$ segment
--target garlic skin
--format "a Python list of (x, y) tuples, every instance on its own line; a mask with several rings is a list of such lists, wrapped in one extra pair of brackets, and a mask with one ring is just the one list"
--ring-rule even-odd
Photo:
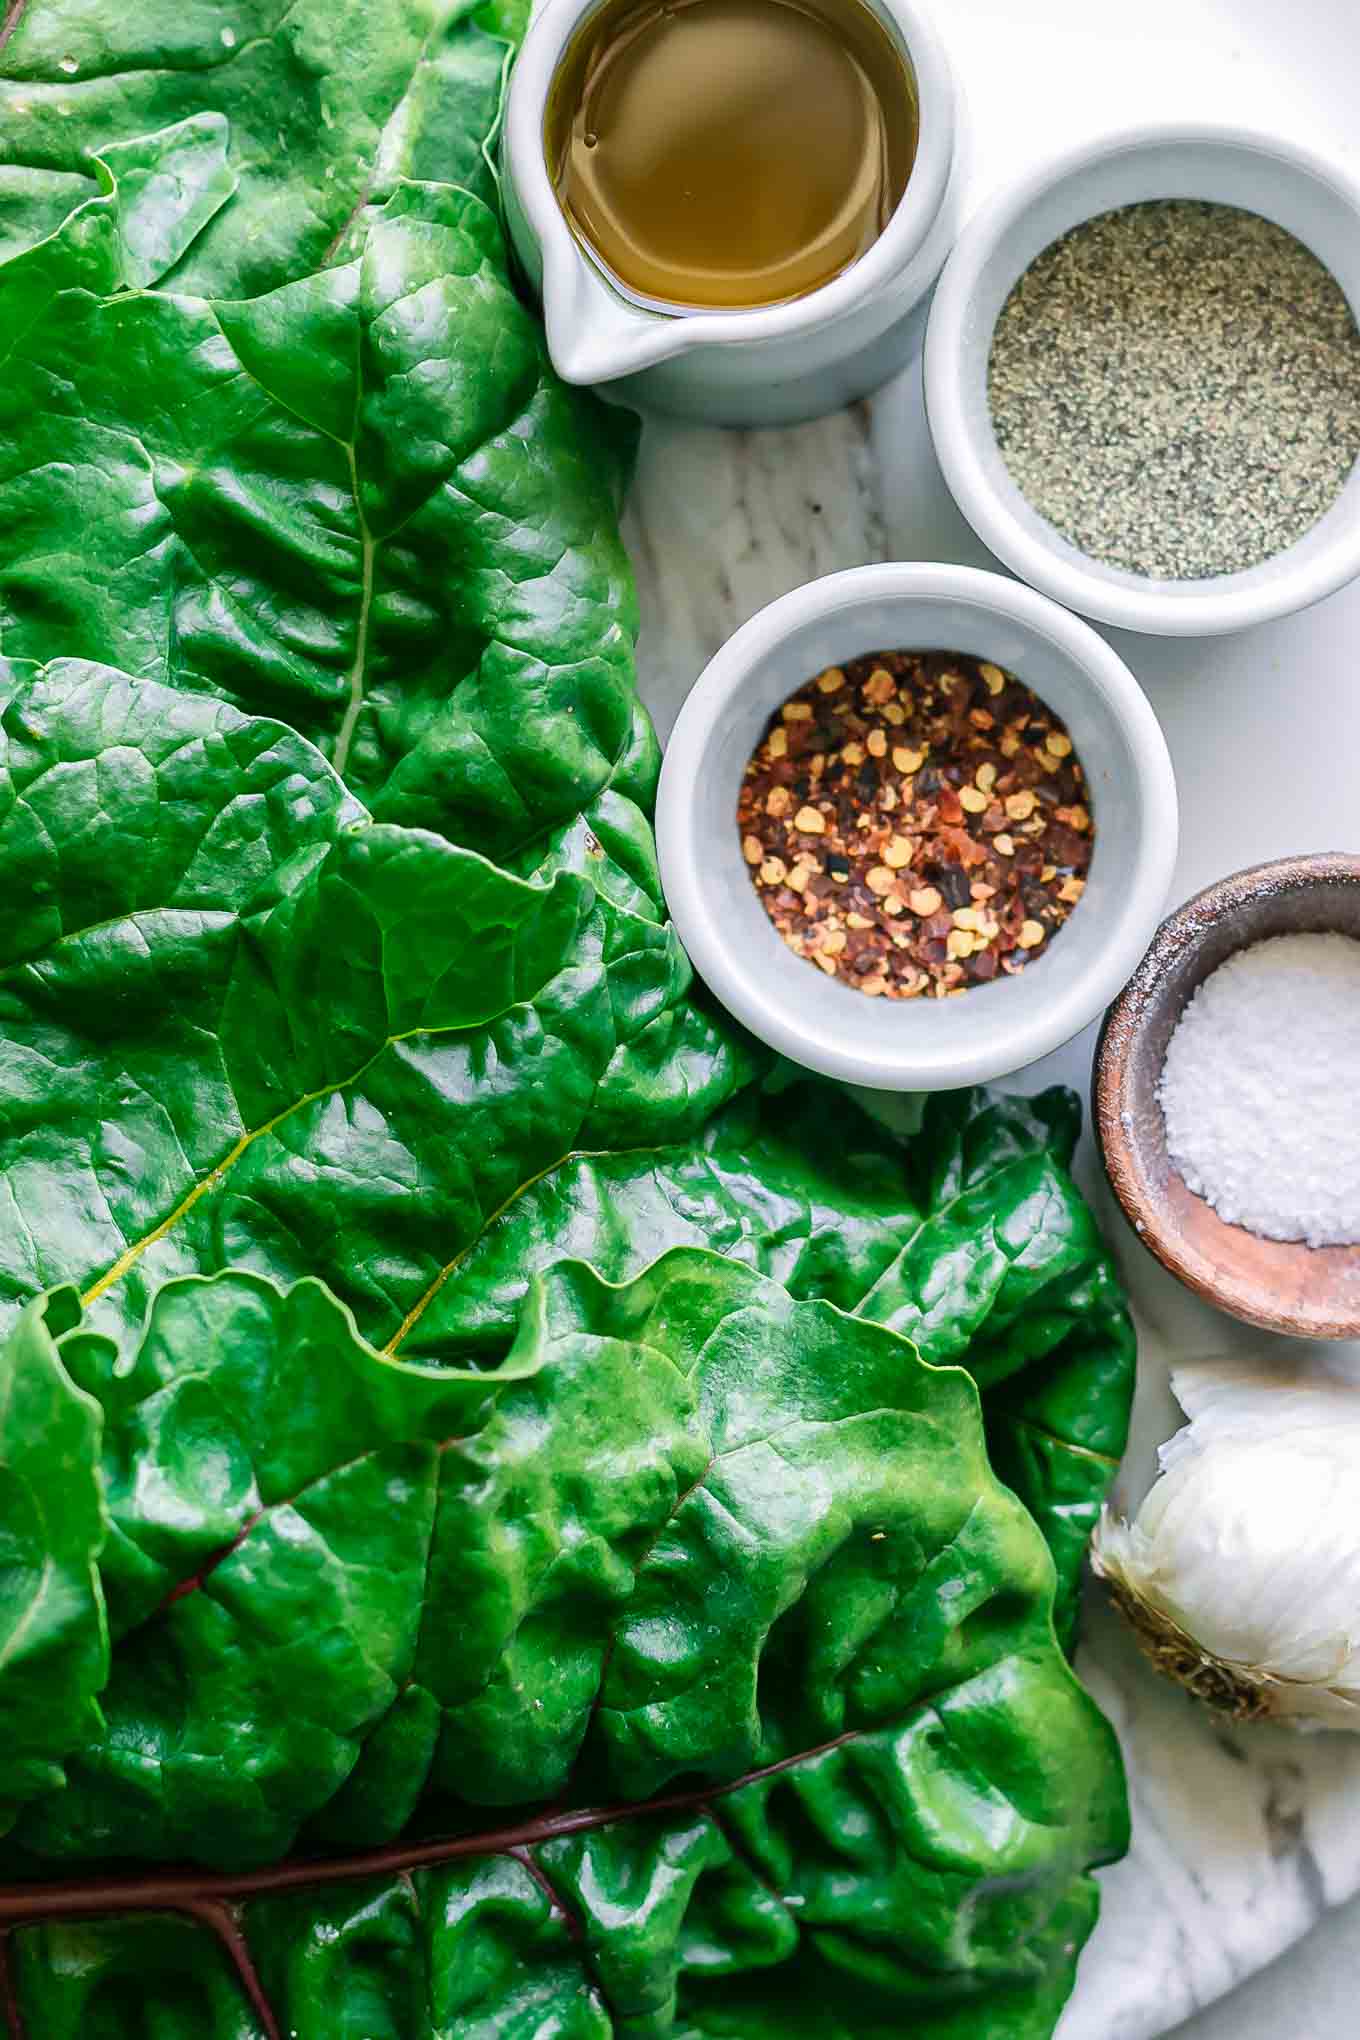
[(1360, 1377), (1336, 1359), (1282, 1361), (1231, 1357), (1185, 1365), (1173, 1375), (1173, 1389), (1190, 1422), (1160, 1452), (1161, 1473), (1131, 1522), (1105, 1509), (1092, 1544), (1093, 1564), (1155, 1663), (1201, 1698), (1242, 1718), (1279, 1717), (1295, 1724), (1360, 1731)]

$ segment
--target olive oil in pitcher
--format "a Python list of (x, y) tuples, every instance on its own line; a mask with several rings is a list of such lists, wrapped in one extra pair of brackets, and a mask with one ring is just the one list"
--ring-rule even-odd
[(905, 191), (916, 151), (919, 122), (914, 80), (897, 44), (863, 0), (613, 0), (586, 23), (565, 54), (549, 96), (545, 125), (547, 159), (562, 210), (576, 235), (629, 296), (671, 309), (752, 309), (798, 298), (822, 286), (855, 262), (880, 235)]

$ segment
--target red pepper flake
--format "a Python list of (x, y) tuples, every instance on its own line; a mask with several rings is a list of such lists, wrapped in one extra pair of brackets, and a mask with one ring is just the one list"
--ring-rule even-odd
[(745, 772), (736, 812), (743, 857), (766, 911), (787, 945), (823, 972), (877, 998), (952, 997), (970, 986), (1016, 973), (1042, 954), (1082, 897), (1094, 840), (1090, 793), (1067, 730), (1030, 689), (995, 665), (952, 653), (875, 652), (814, 676), (778, 710)]

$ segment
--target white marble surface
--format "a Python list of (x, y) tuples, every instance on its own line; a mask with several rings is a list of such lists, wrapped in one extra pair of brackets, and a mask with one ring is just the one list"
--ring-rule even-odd
[(1355, 2030), (1356, 1977), (1360, 1966), (1360, 1899), (1327, 1913), (1310, 1934), (1270, 1967), (1175, 2030), (1174, 2040), (1320, 2040), (1320, 2036), (1347, 2036)]
[[(1360, 1890), (1360, 1740), (1223, 1728), (1149, 1673), (1112, 1614), (1095, 1600), (1080, 1667), (1120, 1732), (1133, 1785), (1134, 1843), (1129, 1860), (1104, 1875), (1105, 1914), (1085, 1957), (1060, 2040), (1145, 2040), (1214, 2001), (1301, 1937), (1325, 1910)], [(812, 576), (874, 559), (921, 558), (993, 564), (952, 506), (932, 458), (914, 367), (870, 404), (803, 428), (739, 435), (649, 423), (628, 524), (643, 605), (642, 685), (664, 736), (693, 679), (726, 636), (765, 602)], [(1048, 150), (1113, 123), (1179, 113), (1265, 121), (1360, 159), (1353, 84), (1360, 75), (1360, 0), (1142, 0), (1135, 10), (1103, 0), (953, 0), (939, 12), (965, 80), (977, 130), (977, 195)], [(1188, 643), (1110, 635), (1144, 684), (1165, 726), (1181, 784), (1182, 834), (1175, 899), (1233, 868), (1293, 851), (1360, 848), (1360, 585), (1306, 615), (1233, 639)], [(1190, 1300), (1143, 1255), (1104, 1196), (1102, 1207), (1134, 1293), (1142, 1327), (1139, 1407), (1127, 1481), (1145, 1480), (1153, 1445), (1175, 1425), (1165, 1377), (1171, 1355), (1219, 1350), (1242, 1334)], [(1086, 1089), (1091, 1033), (1017, 1080), (1025, 1088), (1060, 1079)], [(1321, 2027), (1284, 2023), (1267, 2007), (1261, 2027), (1230, 2021), (1215, 2033), (1303, 2040)], [(1082, 1173), (1097, 1199), (1104, 1191), (1087, 1144)]]

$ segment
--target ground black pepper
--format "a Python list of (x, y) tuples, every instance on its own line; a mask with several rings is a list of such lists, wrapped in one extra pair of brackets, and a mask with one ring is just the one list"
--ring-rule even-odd
[(1080, 551), (1109, 565), (1158, 580), (1202, 579), (1243, 571), (1295, 544), (1331, 506), (1360, 455), (1360, 332), (1341, 287), (1310, 250), (1276, 224), (1234, 207), (1176, 198), (1131, 206), (1087, 220), (1041, 253), (1013, 289), (996, 324), (989, 364), (989, 401), (996, 440), (1011, 476), (1031, 505)]
[(787, 944), (818, 967), (874, 997), (949, 996), (1002, 974), (1014, 974), (1043, 952), (1082, 896), (1094, 841), (1085, 777), (1065, 727), (1025, 685), (995, 665), (951, 652), (877, 652), (820, 673), (781, 706), (746, 769), (736, 810), (743, 852), (766, 912)]

